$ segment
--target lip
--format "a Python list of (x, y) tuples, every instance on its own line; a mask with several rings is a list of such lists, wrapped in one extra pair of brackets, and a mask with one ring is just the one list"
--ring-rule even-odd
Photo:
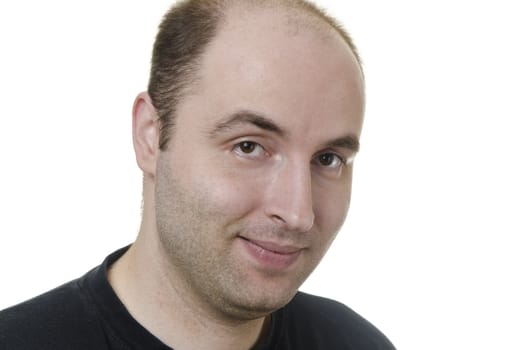
[(244, 247), (246, 252), (249, 253), (250, 257), (262, 268), (274, 270), (283, 270), (289, 267), (295, 263), (299, 257), (303, 249), (295, 246), (282, 244), (274, 242), (255, 240), (239, 236), (239, 239)]

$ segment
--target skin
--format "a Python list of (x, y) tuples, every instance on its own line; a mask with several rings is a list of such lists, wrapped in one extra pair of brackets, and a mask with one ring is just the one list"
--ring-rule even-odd
[(113, 265), (109, 272), (110, 283), (133, 317), (152, 333), (171, 347), (201, 349), (248, 349), (266, 332), (267, 316), (287, 303), (323, 257), (345, 219), (350, 199), (353, 159), (362, 127), (364, 107), (363, 83), (357, 61), (337, 33), (323, 26), (300, 30), (278, 11), (266, 10), (244, 12), (244, 16), (238, 16), (235, 9), (205, 53), (197, 81), (189, 94), (178, 107), (177, 125), (167, 151), (158, 150), (159, 127), (155, 111), (146, 92), (136, 98), (133, 114), (134, 145), (138, 164), (144, 173), (144, 212), (139, 237), (126, 254)]

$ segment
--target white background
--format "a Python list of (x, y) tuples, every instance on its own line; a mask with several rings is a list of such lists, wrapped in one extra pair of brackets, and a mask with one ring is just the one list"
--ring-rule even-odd
[[(368, 92), (367, 117), (360, 154), (356, 163), (352, 206), (349, 218), (325, 260), (302, 289), (331, 297), (346, 303), (382, 329), (399, 349), (417, 350), (476, 349), (528, 349), (528, 259), (526, 238), (528, 231), (528, 124), (528, 20), (522, 1), (327, 0), (319, 2), (342, 21), (355, 39), (364, 60)], [(151, 46), (158, 22), (172, 1), (100, 1), (0, 1), (0, 310), (77, 277), (101, 262), (108, 253), (134, 240), (140, 219), (141, 174), (135, 164), (130, 134), (130, 110), (135, 95), (146, 88)]]

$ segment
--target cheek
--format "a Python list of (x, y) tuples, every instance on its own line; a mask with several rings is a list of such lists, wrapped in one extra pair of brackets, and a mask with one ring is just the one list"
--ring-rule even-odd
[(218, 166), (195, 168), (194, 174), (189, 174), (190, 186), (200, 193), (207, 199), (210, 205), (210, 209), (221, 215), (234, 219), (243, 216), (258, 206), (258, 202), (262, 197), (258, 189), (255, 178), (224, 166)]
[(314, 209), (318, 226), (326, 239), (331, 238), (335, 235), (342, 225), (346, 217), (350, 202), (350, 185), (345, 186), (335, 186), (337, 187), (332, 189), (324, 188), (316, 188), (313, 193)]

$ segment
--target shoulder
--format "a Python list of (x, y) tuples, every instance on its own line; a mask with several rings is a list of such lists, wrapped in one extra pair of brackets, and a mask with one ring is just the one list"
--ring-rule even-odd
[(357, 349), (380, 350), (394, 350), (395, 348), (387, 338), (373, 325), (361, 316), (348, 307), (338, 302), (333, 300), (299, 292), (292, 300), (287, 307), (288, 323), (292, 327), (291, 331), (298, 334), (312, 344), (319, 344), (324, 348)]
[(90, 315), (91, 311), (87, 305), (84, 294), (79, 284), (79, 280), (74, 280), (50, 291), (27, 301), (4, 310), (0, 312), (0, 343), (14, 349), (36, 348), (37, 344), (39, 349), (52, 349), (73, 348), (80, 349), (87, 348), (85, 343), (87, 334), (94, 336), (97, 325), (94, 317)]

